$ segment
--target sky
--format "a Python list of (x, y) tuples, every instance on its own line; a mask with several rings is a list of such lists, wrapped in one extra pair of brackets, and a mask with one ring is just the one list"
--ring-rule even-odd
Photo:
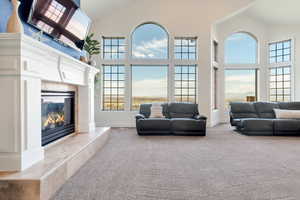
[(228, 64), (255, 64), (257, 61), (257, 43), (255, 39), (249, 35), (245, 33), (238, 33), (231, 35), (225, 42), (225, 63)]

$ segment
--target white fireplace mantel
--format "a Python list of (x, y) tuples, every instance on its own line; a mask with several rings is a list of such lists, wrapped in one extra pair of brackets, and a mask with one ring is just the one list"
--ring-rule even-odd
[(97, 68), (92, 67), (73, 58), (28, 36), (21, 34), (10, 34), (0, 33), (0, 109), (1, 113), (0, 118), (0, 171), (20, 171), (29, 167), (43, 159), (44, 155), (43, 147), (41, 145), (41, 85), (42, 81), (46, 81), (76, 85), (78, 86), (78, 125), (77, 130), (80, 132), (88, 132), (95, 129), (94, 114), (94, 77), (99, 72)]

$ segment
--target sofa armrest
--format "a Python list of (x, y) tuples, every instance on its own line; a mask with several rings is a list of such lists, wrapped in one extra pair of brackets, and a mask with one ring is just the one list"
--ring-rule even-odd
[(199, 120), (207, 120), (207, 117), (202, 115), (197, 115), (193, 117), (196, 119)]
[(138, 114), (135, 116), (136, 120), (143, 119), (145, 119), (145, 116), (141, 114)]

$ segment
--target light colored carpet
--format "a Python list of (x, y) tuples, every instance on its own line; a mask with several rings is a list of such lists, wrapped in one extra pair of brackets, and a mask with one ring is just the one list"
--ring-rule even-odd
[(294, 137), (247, 137), (233, 132), (227, 124), (209, 129), (206, 137), (156, 136), (137, 136), (135, 129), (120, 128), (112, 130), (111, 137), (107, 145), (98, 153), (67, 182), (55, 196), (52, 200), (270, 200), (300, 200), (300, 138)]

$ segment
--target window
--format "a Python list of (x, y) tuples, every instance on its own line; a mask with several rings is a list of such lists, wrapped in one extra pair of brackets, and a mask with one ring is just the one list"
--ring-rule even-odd
[(292, 86), (291, 88), (292, 82), (291, 78), (292, 64), (292, 40), (285, 40), (283, 41), (274, 42), (269, 44), (269, 60), (270, 68), (269, 66), (270, 75), (269, 73), (270, 78), (269, 83), (269, 95), (270, 101), (275, 102), (288, 102), (292, 100)]
[(196, 49), (197, 39), (195, 38), (190, 38), (186, 37), (188, 38), (175, 38), (175, 47), (174, 45), (175, 51), (175, 59), (184, 60), (196, 60)]
[(140, 104), (147, 103), (164, 102), (168, 102), (168, 66), (145, 66), (133, 65), (132, 68), (132, 110), (136, 110), (139, 109)]
[(288, 41), (283, 41), (271, 43), (269, 45), (269, 61), (271, 64), (273, 63), (290, 62), (291, 60), (291, 40), (286, 40)]
[(179, 102), (189, 102), (196, 103), (196, 90), (197, 86), (196, 75), (197, 68), (196, 70), (196, 65), (179, 65), (175, 66), (175, 100)]
[(250, 102), (255, 101), (257, 100), (258, 86), (258, 70), (256, 69), (228, 69), (226, 70), (225, 71), (225, 104), (228, 106), (230, 102)]
[(119, 59), (124, 59), (125, 57), (125, 38), (118, 38), (108, 37), (104, 37), (103, 40), (103, 58), (106, 59), (110, 60)]
[(217, 97), (218, 93), (218, 69), (219, 68), (215, 67), (213, 69), (213, 82), (212, 80), (213, 88), (212, 86), (213, 90), (213, 94), (212, 95), (213, 99), (212, 104), (213, 102), (212, 106), (212, 109), (218, 109), (218, 101)]
[(62, 17), (66, 9), (63, 5), (54, 0), (52, 0), (47, 10), (46, 11), (45, 16), (55, 22), (58, 23)]
[(136, 59), (167, 59), (168, 57), (168, 35), (166, 31), (160, 26), (155, 24), (144, 24), (140, 26), (133, 32), (132, 39), (132, 57)]
[(218, 62), (218, 46), (219, 46), (217, 41), (214, 40), (213, 43), (213, 48), (214, 56), (213, 54), (214, 62)]
[(125, 84), (125, 80), (124, 76), (125, 72), (124, 73), (125, 67), (122, 65), (104, 65), (103, 68), (103, 110), (108, 111), (115, 111), (124, 110), (124, 100), (125, 90), (124, 92)]
[(226, 39), (225, 44), (225, 64), (256, 64), (257, 62), (257, 42), (255, 38), (254, 38), (250, 35), (246, 33), (235, 33)]
[(289, 66), (285, 67), (279, 67), (271, 68), (270, 71), (270, 101), (277, 102), (287, 102), (291, 101), (291, 67)]

